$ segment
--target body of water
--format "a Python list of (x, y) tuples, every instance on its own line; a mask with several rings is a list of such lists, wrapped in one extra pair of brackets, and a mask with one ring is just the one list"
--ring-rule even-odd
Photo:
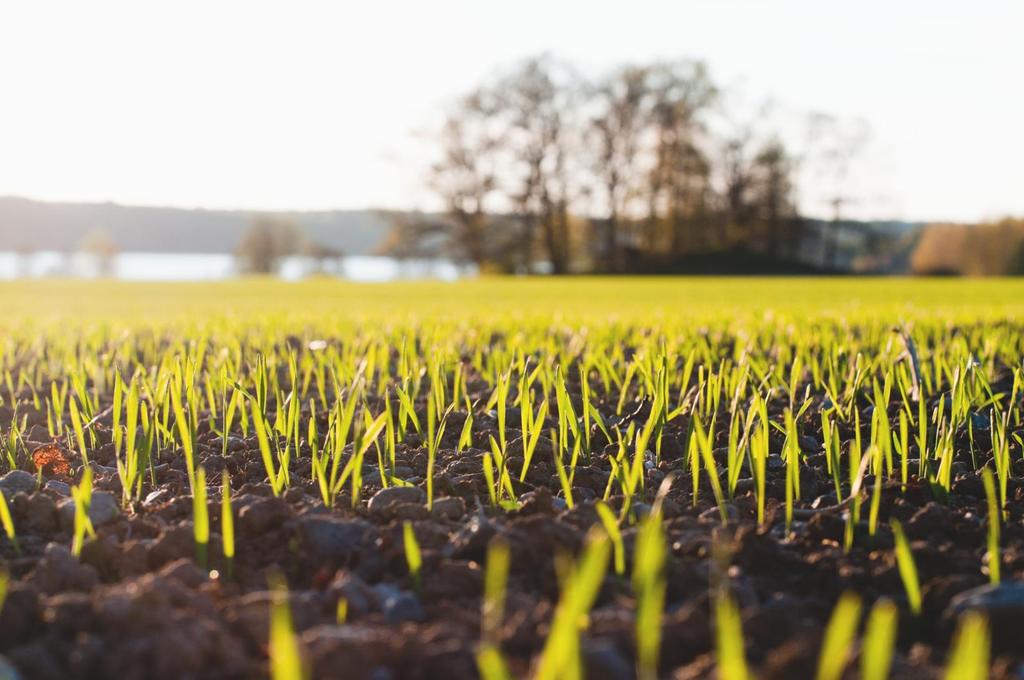
[[(27, 254), (0, 251), (0, 279), (59, 277), (90, 278), (105, 276), (134, 281), (198, 281), (221, 280), (239, 276), (235, 258), (227, 254), (181, 253), (119, 253), (105, 262), (90, 254), (44, 251)], [(351, 280), (371, 282), (410, 279), (434, 279), (451, 280), (476, 274), (472, 268), (461, 267), (447, 260), (406, 260), (377, 256), (347, 256), (331, 261), (322, 269), (314, 259), (299, 256), (284, 258), (278, 275), (287, 280), (297, 280), (320, 273)]]

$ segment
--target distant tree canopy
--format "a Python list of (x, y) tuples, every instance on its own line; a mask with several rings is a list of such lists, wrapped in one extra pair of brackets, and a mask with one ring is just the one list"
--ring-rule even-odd
[(251, 274), (269, 274), (277, 272), (284, 257), (300, 253), (304, 245), (304, 237), (301, 229), (295, 222), (271, 216), (256, 217), (241, 238), (235, 252), (240, 272)]
[(391, 243), (396, 254), (434, 253), (440, 248), (456, 260), (486, 269), (535, 271), (542, 262), (554, 273), (574, 271), (627, 271), (711, 252), (741, 250), (778, 258), (792, 257), (800, 227), (795, 200), (795, 158), (776, 135), (732, 130), (722, 123), (720, 94), (702, 63), (686, 61), (623, 67), (595, 81), (585, 80), (568, 65), (546, 56), (529, 60), (483, 84), (456, 101), (436, 134), (439, 156), (429, 173), (428, 185), (444, 203), (445, 214), (424, 219), (397, 219)]
[(975, 276), (1024, 274), (1024, 219), (1007, 218), (999, 221), (972, 225), (960, 224), (937, 224), (927, 226), (922, 232), (911, 257), (911, 270), (916, 274), (970, 275)]

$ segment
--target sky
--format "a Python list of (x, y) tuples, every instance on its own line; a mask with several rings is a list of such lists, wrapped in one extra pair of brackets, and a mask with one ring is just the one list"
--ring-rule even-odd
[[(464, 0), (329, 2), (243, 0), (106, 1), (0, 0), (0, 193), (47, 200), (110, 201), (128, 204), (247, 209), (434, 208), (423, 178), (432, 150), (424, 135), (448, 102), (500, 68), (546, 51), (594, 75), (622, 63), (681, 58), (702, 59), (737, 102), (774, 102), (771, 121), (786, 133), (811, 111), (866, 123), (871, 135), (852, 172), (850, 213), (865, 218), (971, 221), (1024, 212), (1024, 3), (1020, 0), (864, 0), (854, 3), (835, 0)], [(824, 191), (811, 176), (800, 198), (804, 212), (825, 214)]]

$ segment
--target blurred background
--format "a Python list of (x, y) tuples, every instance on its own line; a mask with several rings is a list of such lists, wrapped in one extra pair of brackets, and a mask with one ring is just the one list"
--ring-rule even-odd
[(808, 0), (692, 0), (464, 2), (89, 2), (41, 1), (0, 6), (0, 278), (109, 277), (135, 280), (210, 280), (257, 274), (286, 278), (339, 277), (363, 281), (470, 277), (485, 274), (880, 274), (1003, 275), (1024, 274), (1024, 93), (1018, 84), (1024, 57), (1024, 5), (1016, 0), (825, 3)]

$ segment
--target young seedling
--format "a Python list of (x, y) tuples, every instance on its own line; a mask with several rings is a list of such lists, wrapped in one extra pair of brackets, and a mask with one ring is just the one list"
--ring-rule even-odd
[(405, 556), (408, 569), (410, 575), (413, 580), (414, 586), (417, 593), (421, 592), (422, 584), (422, 557), (421, 550), (412, 525), (410, 521), (403, 521), (403, 543)]
[(882, 473), (881, 475), (881, 449), (873, 445), (869, 447), (867, 455), (878, 460), (879, 464), (876, 465), (876, 470), (869, 509), (869, 535), (873, 537), (876, 533), (878, 517), (880, 509), (881, 501)]
[(177, 379), (171, 382), (171, 400), (175, 421), (179, 434), (182, 448), (185, 458), (189, 484), (194, 493), (195, 481), (195, 470), (194, 451), (196, 432), (196, 428), (192, 418), (192, 413), (191, 409), (186, 413), (181, 387)]
[(603, 502), (597, 502), (595, 508), (605, 530), (613, 544), (613, 560), (615, 572), (618, 576), (624, 576), (626, 567), (625, 558), (625, 549), (618, 521), (613, 511)]
[(786, 436), (783, 456), (785, 464), (785, 480), (786, 484), (785, 507), (785, 529), (788, 536), (791, 529), (795, 502), (800, 498), (799, 470), (800, 458), (799, 437), (792, 411), (787, 410), (785, 415), (786, 431)]
[(661, 642), (661, 621), (667, 584), (665, 579), (664, 568), (667, 552), (666, 541), (661, 523), (660, 495), (652, 511), (642, 522), (637, 535), (634, 557), (633, 588), (637, 602), (636, 627), (638, 679), (643, 680), (655, 680), (658, 676), (658, 660)]
[(524, 448), (523, 463), (519, 478), (520, 482), (524, 481), (541, 435), (543, 431), (543, 424), (547, 414), (548, 406), (548, 402), (545, 400), (538, 409), (537, 413), (531, 418), (528, 414), (524, 412), (523, 423), (526, 427), (523, 431), (523, 444)]
[(748, 670), (745, 654), (745, 647), (739, 610), (727, 591), (723, 588), (714, 599), (715, 625), (715, 646), (718, 677), (722, 680), (749, 680), (751, 676)]
[(482, 680), (512, 680), (512, 676), (499, 650), (493, 646), (487, 645), (482, 645), (478, 651), (476, 659), (478, 671)]
[(508, 544), (499, 536), (491, 540), (488, 547), (484, 585), (484, 596), (481, 615), (482, 627), (482, 636), (484, 640), (493, 644), (497, 644), (504, 615), (507, 582), (510, 565), (510, 553)]
[(19, 445), (24, 448), (21, 432), (24, 429), (25, 419), (19, 425), (17, 413), (16, 412), (12, 418), (9, 430), (6, 436), (2, 438), (3, 450), (9, 469), (13, 470), (17, 468), (17, 461), (19, 450)]
[(510, 561), (508, 545), (499, 537), (492, 539), (488, 547), (484, 585), (484, 594), (481, 614), (482, 630), (482, 642), (477, 654), (477, 666), (483, 680), (505, 680), (511, 677), (500, 650), (500, 630), (504, 617), (506, 590)]
[(990, 470), (986, 468), (982, 474), (982, 478), (987, 500), (988, 512), (988, 548), (986, 553), (990, 582), (996, 585), (1000, 584), (1000, 565), (1001, 561), (1000, 548), (1000, 525), (1001, 521), (995, 481)]
[(968, 612), (961, 619), (958, 625), (945, 674), (945, 680), (985, 680), (989, 677), (990, 637), (988, 620), (979, 612)]
[(305, 680), (309, 674), (303, 662), (298, 638), (293, 625), (287, 587), (281, 574), (272, 574), (270, 578), (272, 597), (270, 620), (269, 645), (270, 673), (272, 680)]
[(0, 522), (7, 537), (14, 549), (16, 554), (20, 555), (21, 551), (15, 529), (14, 523), (6, 498), (3, 493), (0, 493)]
[(554, 680), (561, 677), (582, 678), (579, 635), (582, 620), (589, 612), (599, 592), (605, 576), (610, 552), (610, 543), (602, 530), (589, 532), (582, 557), (572, 572), (563, 582), (561, 595), (548, 636), (543, 647), (538, 668), (535, 676), (536, 680)]
[(332, 504), (343, 487), (346, 481), (350, 481), (352, 508), (360, 502), (362, 486), (362, 478), (361, 473), (365, 454), (374, 443), (386, 425), (387, 412), (383, 412), (375, 419), (371, 417), (368, 411), (364, 409), (364, 425), (362, 430), (357, 431), (353, 444), (353, 452), (337, 480), (331, 488), (331, 498)]
[(758, 411), (760, 419), (760, 426), (753, 433), (751, 437), (750, 452), (752, 459), (752, 474), (755, 484), (755, 492), (757, 504), (757, 524), (763, 527), (765, 519), (766, 493), (766, 470), (769, 453), (769, 423), (764, 400), (758, 399)]
[(221, 452), (223, 457), (227, 457), (228, 451), (229, 439), (239, 402), (241, 399), (241, 393), (236, 389), (232, 389), (230, 398), (227, 396), (230, 383), (226, 373), (226, 369), (223, 368), (221, 378), (221, 410), (222, 416), (221, 433), (222, 447)]
[(890, 600), (880, 599), (873, 606), (866, 625), (861, 656), (860, 670), (862, 680), (886, 680), (889, 676), (897, 634), (898, 609)]
[(450, 410), (446, 411), (441, 418), (439, 423), (435, 425), (434, 400), (430, 399), (428, 403), (428, 427), (427, 438), (428, 458), (426, 486), (427, 490), (427, 508), (432, 510), (434, 494), (434, 471), (437, 453), (444, 435)]
[(725, 498), (721, 486), (717, 465), (713, 456), (710, 439), (713, 434), (714, 421), (706, 436), (700, 421), (695, 418), (693, 422), (694, 433), (707, 476), (710, 483), (723, 526), (728, 523), (728, 516)]
[(285, 481), (283, 471), (279, 471), (275, 465), (270, 445), (266, 423), (256, 401), (251, 399), (251, 414), (260, 452), (261, 458), (269, 480), (273, 494), (278, 497), (284, 491)]
[[(141, 481), (140, 452), (138, 444), (139, 395), (137, 382), (132, 380), (130, 385), (125, 403), (126, 412), (124, 438), (124, 455), (123, 459), (116, 454), (120, 447), (119, 443), (115, 447), (115, 456), (119, 478), (122, 484), (122, 503), (127, 504), (141, 492)], [(115, 421), (114, 430), (116, 435), (122, 431)], [(114, 410), (115, 415), (120, 413), (120, 405), (115, 405)], [(118, 375), (115, 384), (121, 386), (121, 380)], [(118, 393), (124, 390), (118, 389)]]
[(892, 519), (891, 526), (894, 538), (896, 560), (898, 569), (905, 591), (909, 606), (913, 614), (918, 615), (921, 611), (921, 596), (917, 571), (909, 545), (901, 525), (898, 521)]
[(9, 588), (10, 578), (9, 572), (5, 569), (0, 569), (0, 613), (2, 613), (4, 605), (5, 604)]
[(79, 557), (86, 536), (96, 536), (89, 514), (92, 495), (92, 469), (87, 465), (83, 468), (82, 478), (79, 485), (70, 487), (74, 506), (72, 553), (75, 557)]
[(85, 437), (82, 419), (76, 399), (72, 396), (69, 400), (69, 412), (76, 443), (84, 464), (88, 466), (89, 462)]
[(196, 545), (196, 562), (204, 571), (208, 566), (209, 521), (205, 469), (201, 466), (196, 469), (195, 485), (193, 492), (193, 521), (194, 537)]
[(855, 638), (860, 619), (861, 599), (856, 595), (848, 591), (840, 597), (829, 620), (820, 652), (816, 680), (840, 680)]
[(472, 437), (473, 417), (472, 408), (467, 397), (465, 406), (466, 408), (466, 417), (462, 428), (457, 446), (457, 452), (461, 452), (469, 448), (472, 444)]
[(482, 459), (483, 472), (487, 488), (491, 507), (497, 507), (498, 503), (498, 496), (495, 484), (494, 461), (492, 453), (485, 452)]
[(553, 449), (553, 460), (566, 504), (569, 509), (575, 508), (572, 485), (569, 477), (566, 472), (565, 467), (560, 451), (559, 445), (561, 441), (553, 430), (551, 433), (552, 441), (556, 443)]
[(226, 579), (230, 581), (233, 577), (233, 568), (235, 552), (235, 544), (234, 521), (231, 502), (231, 489), (229, 473), (226, 468), (222, 472), (221, 530), (223, 553), (225, 564)]

